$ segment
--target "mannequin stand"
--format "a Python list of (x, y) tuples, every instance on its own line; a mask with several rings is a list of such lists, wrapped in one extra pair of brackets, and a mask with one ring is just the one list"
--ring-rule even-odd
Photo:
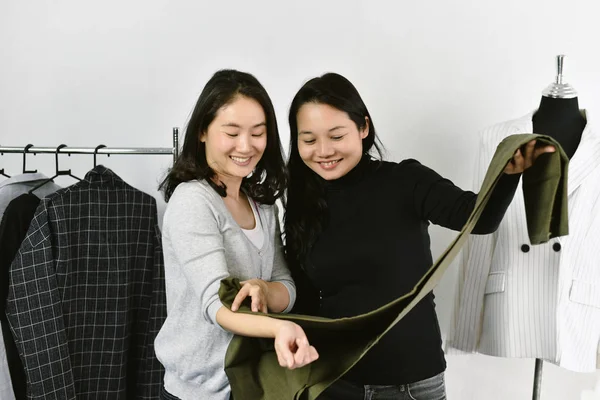
[(532, 400), (538, 400), (540, 399), (541, 391), (542, 371), (543, 367), (543, 360), (539, 359), (536, 359), (535, 362), (534, 380), (533, 395)]

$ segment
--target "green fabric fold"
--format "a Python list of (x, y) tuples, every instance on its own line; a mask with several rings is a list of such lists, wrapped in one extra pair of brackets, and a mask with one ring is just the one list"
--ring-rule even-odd
[[(288, 314), (268, 314), (272, 317), (293, 321), (304, 328), (311, 344), (319, 351), (319, 359), (310, 365), (294, 370), (280, 367), (273, 346), (273, 340), (235, 336), (230, 343), (225, 359), (225, 370), (229, 379), (235, 400), (276, 400), (295, 399), (310, 400), (315, 399), (330, 385), (342, 376), (363, 357), (370, 348), (374, 345), (423, 298), (433, 290), (475, 226), (494, 188), (515, 151), (533, 139), (537, 139), (539, 145), (554, 145), (558, 151), (541, 155), (533, 166), (525, 171), (522, 177), (529, 237), (532, 244), (543, 244), (552, 238), (568, 234), (567, 198), (567, 176), (568, 158), (558, 143), (548, 136), (531, 134), (510, 135), (500, 143), (489, 166), (472, 213), (461, 231), (428, 271), (410, 292), (374, 311), (350, 318), (332, 319), (311, 316)], [(240, 287), (239, 279), (229, 278), (222, 281), (219, 292), (220, 299), (225, 306), (230, 307)], [(237, 312), (251, 313), (249, 298)]]

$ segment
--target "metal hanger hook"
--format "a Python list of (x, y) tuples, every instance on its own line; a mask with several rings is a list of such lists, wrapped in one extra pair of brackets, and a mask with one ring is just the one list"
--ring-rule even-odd
[(70, 174), (70, 169), (65, 171), (61, 171), (59, 170), (58, 155), (60, 151), (62, 148), (66, 148), (68, 146), (65, 144), (61, 144), (56, 148), (55, 155), (55, 161), (56, 175), (63, 174)]
[(94, 169), (97, 165), (97, 158), (98, 150), (102, 148), (106, 148), (106, 146), (102, 144), (100, 144), (95, 148), (93, 156), (93, 163)]
[[(37, 169), (35, 170), (27, 170), (26, 165), (26, 156), (29, 152), (29, 150), (32, 146), (33, 148), (33, 144), (29, 144), (25, 146), (23, 152), (23, 173), (37, 173)], [(35, 151), (33, 154), (34, 155), (36, 155)]]

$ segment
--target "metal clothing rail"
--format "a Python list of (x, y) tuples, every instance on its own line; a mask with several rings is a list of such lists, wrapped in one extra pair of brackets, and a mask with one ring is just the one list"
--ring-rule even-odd
[(173, 155), (174, 162), (177, 159), (179, 151), (179, 130), (176, 126), (173, 130), (173, 148), (145, 148), (107, 147), (103, 144), (96, 147), (69, 147), (62, 145), (56, 148), (48, 147), (36, 147), (30, 144), (22, 147), (0, 146), (0, 154), (7, 153), (35, 154), (39, 153), (64, 154), (95, 154), (93, 155), (102, 154), (108, 155), (115, 154), (130, 155), (134, 154), (139, 155), (154, 155), (169, 154)]

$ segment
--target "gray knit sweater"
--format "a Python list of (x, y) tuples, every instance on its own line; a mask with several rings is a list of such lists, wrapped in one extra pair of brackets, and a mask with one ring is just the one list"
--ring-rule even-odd
[(228, 400), (230, 390), (224, 367), (225, 352), (233, 335), (219, 326), (216, 321), (216, 313), (222, 305), (218, 296), (220, 281), (230, 276), (245, 280), (255, 278), (283, 283), (288, 289), (291, 301), (285, 312), (290, 310), (295, 300), (295, 287), (283, 258), (282, 245), (276, 206), (259, 205), (258, 210), (265, 237), (262, 248), (255, 247), (234, 220), (221, 197), (203, 180), (183, 183), (178, 186), (171, 197), (165, 212), (162, 233), (167, 295), (167, 318), (155, 340), (155, 353), (166, 369), (164, 383), (167, 391), (183, 400), (192, 399)]

